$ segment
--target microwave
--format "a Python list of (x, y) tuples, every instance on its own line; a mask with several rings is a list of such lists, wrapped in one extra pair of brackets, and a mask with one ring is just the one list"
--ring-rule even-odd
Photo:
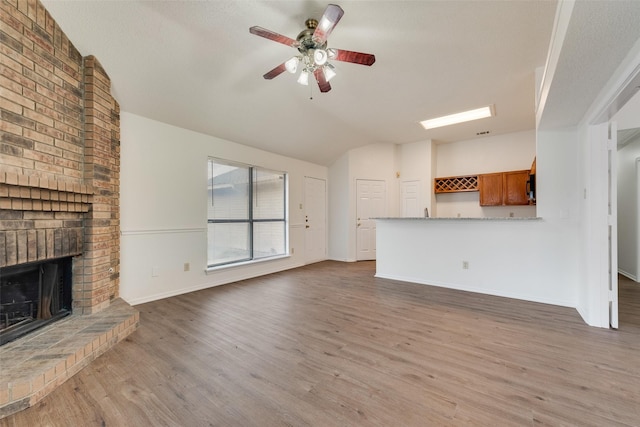
[(529, 175), (529, 179), (527, 182), (527, 191), (529, 199), (530, 204), (535, 204), (536, 200), (536, 177), (535, 173)]

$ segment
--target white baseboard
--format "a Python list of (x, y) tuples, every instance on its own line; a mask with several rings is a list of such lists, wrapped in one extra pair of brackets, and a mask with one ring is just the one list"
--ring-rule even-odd
[(301, 264), (297, 263), (293, 265), (281, 266), (277, 268), (260, 271), (243, 271), (231, 278), (227, 278), (221, 281), (215, 281), (215, 276), (207, 276), (212, 278), (211, 281), (177, 289), (172, 290), (167, 292), (157, 293), (136, 298), (128, 298), (127, 295), (120, 295), (120, 297), (132, 306), (163, 299), (201, 290), (215, 287), (262, 276), (304, 266)]
[(150, 302), (168, 298), (188, 293), (219, 286), (226, 284), (227, 283), (206, 283), (204, 284), (200, 284), (193, 286), (173, 290), (169, 292), (160, 293), (149, 295), (142, 297), (129, 299), (126, 295), (120, 295), (121, 298), (126, 301), (129, 305), (133, 306)]
[(639, 282), (638, 277), (619, 268), (618, 273), (636, 282)]
[(427, 282), (409, 277), (403, 277), (380, 274), (376, 273), (375, 277), (408, 282), (431, 286), (434, 286), (476, 293), (528, 301), (566, 307), (572, 308), (576, 308), (576, 306), (573, 302), (543, 298), (515, 293), (506, 292), (484, 288), (480, 289), (458, 284), (432, 281)]

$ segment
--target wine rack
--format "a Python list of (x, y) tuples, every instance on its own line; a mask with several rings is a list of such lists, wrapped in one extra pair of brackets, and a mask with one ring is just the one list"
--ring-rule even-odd
[(461, 192), (478, 191), (478, 175), (468, 175), (464, 176), (434, 178), (434, 193), (444, 193)]

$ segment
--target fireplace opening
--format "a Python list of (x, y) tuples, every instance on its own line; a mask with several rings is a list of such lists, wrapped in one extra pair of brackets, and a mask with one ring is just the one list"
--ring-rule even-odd
[(71, 313), (72, 301), (71, 291), (72, 275), (72, 257), (63, 258), (0, 268), (0, 346), (64, 317)]

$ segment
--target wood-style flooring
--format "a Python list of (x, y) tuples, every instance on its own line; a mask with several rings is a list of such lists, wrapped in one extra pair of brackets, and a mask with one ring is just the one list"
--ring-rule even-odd
[(0, 426), (430, 426), (452, 425), (509, 426), (557, 425), (582, 426), (640, 426), (640, 285), (620, 277), (620, 329), (610, 330), (588, 327), (573, 309), (375, 278), (374, 262), (344, 263), (327, 261), (309, 266), (136, 306), (142, 312), (139, 329), (31, 408), (0, 421)]

